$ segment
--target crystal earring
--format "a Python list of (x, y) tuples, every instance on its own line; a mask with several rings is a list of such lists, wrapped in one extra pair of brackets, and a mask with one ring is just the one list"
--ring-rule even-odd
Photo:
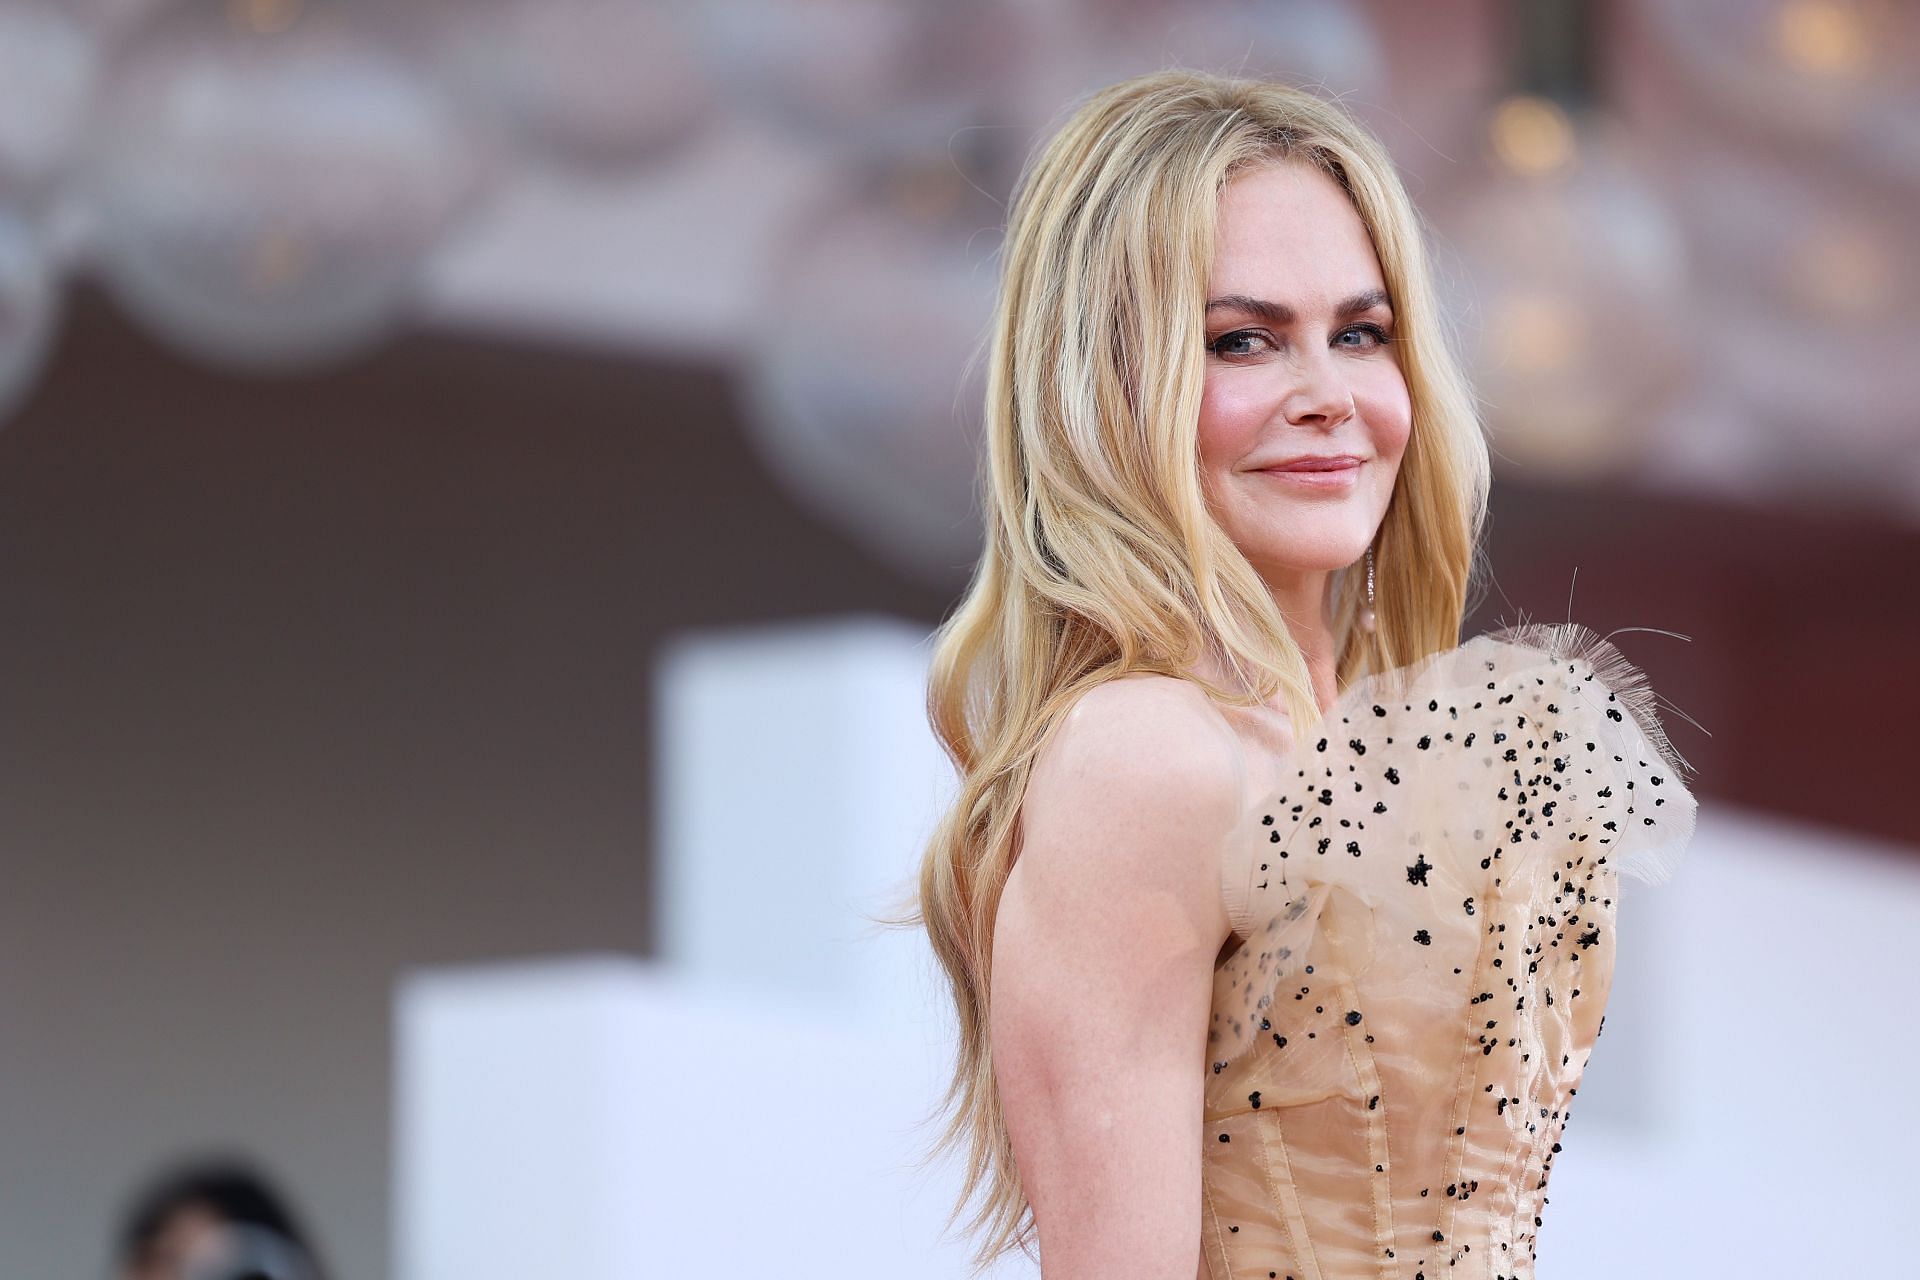
[(1377, 617), (1374, 605), (1375, 599), (1375, 585), (1373, 549), (1370, 544), (1366, 553), (1367, 578), (1366, 583), (1366, 603), (1359, 614), (1359, 624), (1362, 630), (1370, 634), (1376, 631)]

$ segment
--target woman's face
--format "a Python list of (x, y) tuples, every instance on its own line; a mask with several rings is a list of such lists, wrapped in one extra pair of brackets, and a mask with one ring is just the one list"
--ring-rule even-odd
[[(1256, 167), (1231, 181), (1221, 194), (1206, 319), (1206, 375), (1197, 433), (1203, 485), (1210, 507), (1236, 545), (1277, 592), (1325, 584), (1324, 572), (1353, 564), (1364, 554), (1387, 508), (1411, 427), (1411, 403), (1392, 337), (1394, 318), (1371, 239), (1347, 196), (1330, 176), (1303, 163), (1279, 162)], [(1337, 471), (1282, 471), (1275, 468), (1306, 455), (1347, 455), (1352, 461)]]

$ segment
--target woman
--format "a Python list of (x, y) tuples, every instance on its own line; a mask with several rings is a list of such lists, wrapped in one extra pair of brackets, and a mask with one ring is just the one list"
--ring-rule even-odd
[(1305, 1275), (1527, 1276), (1543, 1187), (1607, 995), (1617, 872), (1663, 876), (1690, 833), (1694, 811), (1637, 670), (1584, 627), (1521, 625), (1457, 644), (1486, 506), (1488, 452), (1428, 277), (1418, 220), (1382, 147), (1338, 107), (1287, 86), (1170, 70), (1118, 84), (1090, 99), (1029, 164), (1010, 216), (988, 378), (987, 548), (967, 598), (938, 635), (929, 714), (961, 773), (961, 793), (925, 853), (918, 909), (958, 1003), (960, 1043), (943, 1146), (965, 1142), (980, 1266), (1037, 1236), (1045, 1280)]

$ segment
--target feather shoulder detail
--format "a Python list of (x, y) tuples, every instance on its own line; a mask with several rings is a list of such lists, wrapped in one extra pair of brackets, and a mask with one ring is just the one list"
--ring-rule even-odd
[(1683, 777), (1688, 766), (1662, 731), (1656, 697), (1642, 673), (1610, 640), (1579, 624), (1524, 624), (1497, 629), (1414, 662), (1353, 681), (1319, 722), (1293, 739), (1246, 865), (1245, 916), (1250, 928), (1239, 948), (1216, 966), (1208, 1055), (1216, 1074), (1258, 1039), (1277, 987), (1294, 976), (1324, 984), (1354, 979), (1372, 963), (1378, 924), (1442, 885), (1463, 897), (1519, 884), (1536, 867), (1543, 876), (1578, 862), (1657, 884), (1672, 877), (1693, 834), (1696, 806)]

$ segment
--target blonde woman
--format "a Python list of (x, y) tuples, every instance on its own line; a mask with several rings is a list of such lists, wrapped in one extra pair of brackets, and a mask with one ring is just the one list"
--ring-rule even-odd
[(1418, 219), (1383, 148), (1339, 107), (1288, 86), (1170, 70), (1092, 96), (1029, 163), (1011, 211), (990, 352), (984, 554), (964, 602), (940, 630), (928, 707), (962, 787), (924, 856), (916, 910), (953, 990), (961, 1039), (941, 1146), (964, 1146), (978, 1266), (1036, 1242), (1044, 1280), (1529, 1276), (1547, 1176), (1608, 995), (1618, 873), (1663, 878), (1691, 833), (1694, 807), (1641, 676), (1607, 641), (1576, 625), (1523, 624), (1457, 643), (1488, 495), (1488, 452), (1429, 278)]

